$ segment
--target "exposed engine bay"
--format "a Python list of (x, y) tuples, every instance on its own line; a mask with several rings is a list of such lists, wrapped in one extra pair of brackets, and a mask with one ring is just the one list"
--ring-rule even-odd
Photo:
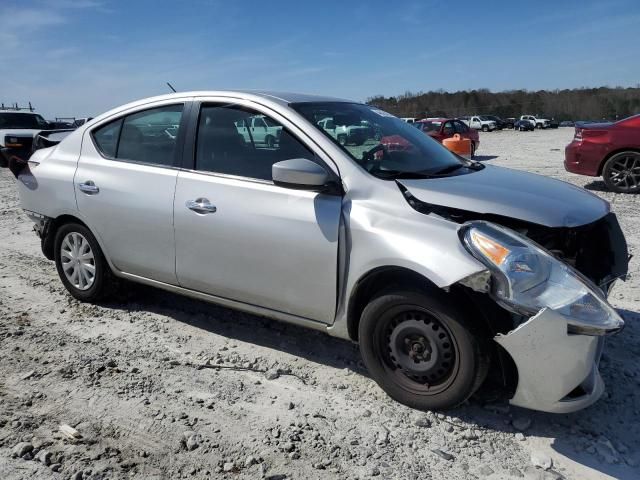
[(429, 204), (418, 199), (406, 188), (398, 184), (410, 206), (420, 213), (436, 215), (461, 224), (473, 220), (482, 220), (495, 223), (511, 229), (529, 238), (546, 249), (558, 258), (572, 266), (592, 281), (607, 293), (616, 279), (625, 279), (628, 272), (629, 255), (626, 241), (615, 215), (612, 211), (595, 222), (576, 227), (549, 227), (496, 214), (485, 214), (438, 205)]

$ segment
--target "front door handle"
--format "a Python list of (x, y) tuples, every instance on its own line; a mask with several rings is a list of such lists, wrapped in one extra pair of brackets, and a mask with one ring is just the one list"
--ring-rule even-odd
[(214, 205), (210, 203), (208, 199), (204, 198), (198, 198), (195, 200), (188, 200), (185, 205), (191, 210), (199, 214), (216, 213), (217, 209)]
[(95, 184), (93, 181), (86, 181), (78, 184), (78, 188), (83, 192), (89, 195), (93, 195), (99, 193), (99, 189)]

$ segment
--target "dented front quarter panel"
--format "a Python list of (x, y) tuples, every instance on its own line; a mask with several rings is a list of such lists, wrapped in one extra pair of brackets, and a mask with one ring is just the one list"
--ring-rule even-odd
[[(568, 334), (566, 318), (551, 309), (544, 309), (507, 334), (499, 334), (494, 338), (509, 354), (513, 359), (518, 371), (518, 384), (515, 394), (510, 403), (517, 406), (554, 413), (566, 413), (576, 411), (586, 407), (597, 401), (604, 391), (604, 385), (598, 370), (598, 363), (604, 341), (602, 337), (572, 334)], [(567, 397), (576, 387), (582, 387), (583, 395)]]
[(338, 310), (335, 323), (328, 330), (333, 335), (348, 338), (347, 327), (348, 304), (359, 281), (369, 273), (379, 268), (396, 267), (405, 268), (421, 275), (438, 287), (445, 288), (475, 273), (486, 270), (485, 266), (470, 255), (459, 240), (458, 233), (459, 225), (441, 218), (422, 214), (410, 208), (396, 182), (376, 179), (372, 177), (347, 190), (343, 205), (344, 239), (341, 243), (344, 262), (340, 269), (344, 274)]

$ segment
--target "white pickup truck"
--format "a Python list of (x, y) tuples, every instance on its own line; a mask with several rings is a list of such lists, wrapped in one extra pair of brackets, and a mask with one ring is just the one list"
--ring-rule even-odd
[(459, 120), (466, 124), (469, 127), (476, 130), (482, 130), (483, 132), (487, 132), (496, 130), (497, 126), (496, 122), (487, 118), (483, 116), (467, 116), (463, 117), (459, 117)]
[[(30, 109), (14, 107), (5, 108), (3, 104), (0, 108), (0, 167), (8, 167), (10, 158), (15, 156), (24, 160), (29, 159), (34, 147), (34, 143), (42, 139), (45, 143), (39, 147), (54, 145), (67, 135), (73, 128), (62, 130), (52, 130), (50, 124), (40, 115)], [(53, 133), (55, 137), (49, 138)]]
[(519, 120), (527, 120), (531, 122), (535, 127), (536, 128), (541, 129), (545, 128), (549, 128), (550, 124), (550, 120), (532, 115), (522, 115)]
[(238, 131), (244, 138), (245, 142), (250, 143), (254, 143), (264, 145), (269, 148), (273, 148), (279, 141), (282, 126), (276, 124), (263, 115), (257, 115), (246, 119), (236, 122), (236, 127)]

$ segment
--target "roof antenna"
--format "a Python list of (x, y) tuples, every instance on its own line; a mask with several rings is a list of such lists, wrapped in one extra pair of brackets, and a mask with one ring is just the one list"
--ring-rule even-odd
[(176, 89), (168, 82), (166, 82), (166, 83), (171, 90), (175, 93), (177, 93)]

